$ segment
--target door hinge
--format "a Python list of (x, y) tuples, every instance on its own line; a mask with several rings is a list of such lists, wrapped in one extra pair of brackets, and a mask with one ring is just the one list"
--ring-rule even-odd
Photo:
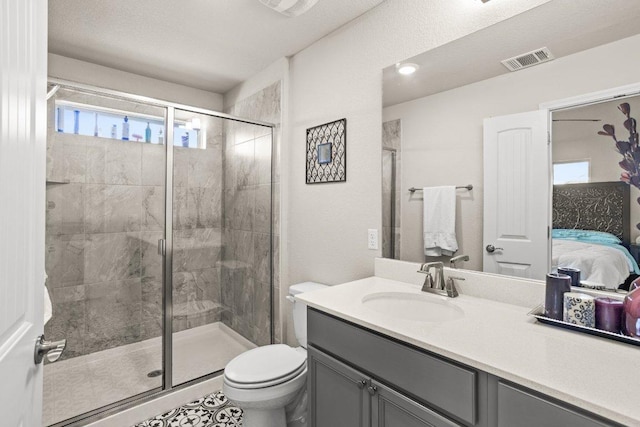
[(164, 239), (159, 239), (158, 242), (158, 255), (163, 256), (167, 255), (166, 254), (166, 240)]
[(548, 146), (551, 142), (551, 138), (550, 131), (547, 131), (547, 140)]

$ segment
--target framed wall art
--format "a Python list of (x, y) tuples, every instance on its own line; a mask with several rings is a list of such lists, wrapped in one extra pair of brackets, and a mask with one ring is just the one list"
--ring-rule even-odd
[(346, 118), (328, 123), (307, 129), (306, 134), (306, 184), (338, 182), (346, 182)]

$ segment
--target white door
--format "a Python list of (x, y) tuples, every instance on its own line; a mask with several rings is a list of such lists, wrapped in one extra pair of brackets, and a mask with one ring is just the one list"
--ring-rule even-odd
[(549, 241), (548, 237), (549, 211), (549, 178), (548, 111), (542, 110), (531, 112), (484, 119), (484, 192), (483, 271), (529, 278), (543, 279), (548, 269)]
[(36, 339), (43, 331), (44, 252), (46, 120), (47, 0), (1, 0), (0, 5), (0, 395), (1, 425), (9, 427), (41, 427), (42, 395), (42, 365), (34, 364), (34, 348)]

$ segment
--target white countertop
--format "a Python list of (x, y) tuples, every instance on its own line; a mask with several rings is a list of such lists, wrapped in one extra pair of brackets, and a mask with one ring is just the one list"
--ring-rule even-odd
[[(640, 347), (569, 331), (538, 323), (528, 314), (529, 308), (463, 295), (446, 301), (461, 308), (465, 314), (462, 318), (444, 322), (422, 322), (400, 319), (374, 311), (361, 303), (362, 296), (370, 293), (399, 291), (420, 293), (420, 286), (378, 277), (363, 279), (295, 296), (310, 306), (354, 323), (543, 393), (625, 425), (640, 426), (640, 404), (634, 400), (640, 395)], [(437, 299), (446, 298), (428, 294)]]

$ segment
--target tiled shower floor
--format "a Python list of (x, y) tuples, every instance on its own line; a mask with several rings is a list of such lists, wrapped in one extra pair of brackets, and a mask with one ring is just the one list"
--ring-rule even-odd
[[(162, 354), (161, 337), (148, 340), (49, 364), (44, 367), (44, 399), (43, 418), (45, 426), (53, 424), (149, 390), (162, 385), (162, 376), (148, 377), (147, 373), (161, 368)], [(174, 384), (178, 384), (224, 368), (229, 361), (241, 353), (256, 346), (221, 323), (216, 323), (190, 329), (174, 334), (173, 357)]]

